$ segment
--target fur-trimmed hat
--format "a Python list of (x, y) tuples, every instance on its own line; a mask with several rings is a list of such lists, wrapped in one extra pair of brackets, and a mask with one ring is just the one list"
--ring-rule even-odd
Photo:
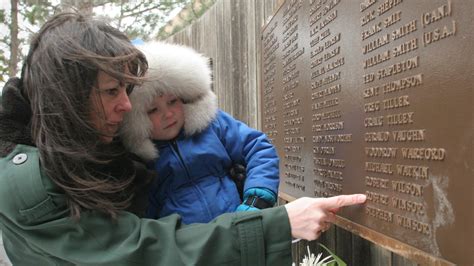
[(184, 133), (189, 136), (199, 132), (206, 128), (215, 117), (217, 113), (217, 99), (211, 88), (211, 71), (208, 59), (190, 47), (162, 42), (153, 42), (137, 46), (147, 57), (149, 68), (146, 76), (146, 80), (141, 86), (137, 86), (131, 94), (132, 111), (126, 114), (120, 132), (124, 144), (128, 150), (147, 160), (158, 158), (158, 152), (150, 139), (152, 128), (152, 124), (146, 112), (156, 96), (169, 93), (181, 98), (184, 103)]

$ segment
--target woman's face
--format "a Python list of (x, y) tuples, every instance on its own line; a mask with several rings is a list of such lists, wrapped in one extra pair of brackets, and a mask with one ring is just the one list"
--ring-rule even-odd
[(132, 107), (128, 95), (126, 88), (128, 84), (123, 83), (104, 72), (99, 71), (97, 79), (97, 89), (91, 90), (90, 100), (92, 108), (90, 116), (93, 125), (101, 134), (101, 139), (106, 143), (110, 143), (118, 131), (119, 126), (123, 119), (125, 113), (130, 111)]
[(169, 94), (163, 94), (165, 95), (158, 96), (153, 100), (152, 104), (148, 110), (148, 115), (153, 125), (153, 129), (151, 137), (156, 140), (170, 140), (176, 137), (179, 133), (181, 129), (184, 125), (184, 116), (183, 103), (181, 99), (173, 95)]

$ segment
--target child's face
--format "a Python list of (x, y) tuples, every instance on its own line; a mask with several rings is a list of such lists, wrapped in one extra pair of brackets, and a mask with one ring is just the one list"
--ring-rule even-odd
[(153, 125), (153, 130), (151, 135), (152, 139), (159, 140), (170, 140), (176, 137), (179, 133), (184, 124), (184, 118), (183, 103), (181, 99), (173, 95), (169, 94), (166, 94), (155, 97), (155, 98), (151, 106), (148, 110), (148, 115)]

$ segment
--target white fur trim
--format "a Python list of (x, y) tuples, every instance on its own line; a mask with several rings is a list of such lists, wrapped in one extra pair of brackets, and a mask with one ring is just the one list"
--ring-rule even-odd
[(209, 91), (210, 92), (194, 103), (190, 104), (184, 104), (185, 125), (184, 123), (185, 134), (188, 136), (198, 133), (205, 129), (209, 124), (216, 116), (218, 108), (217, 103), (217, 96), (213, 92)]
[(132, 111), (125, 115), (124, 122), (120, 131), (125, 147), (145, 160), (151, 160), (158, 157), (158, 152), (150, 139), (152, 127), (151, 121), (148, 119), (147, 110), (156, 96), (162, 93), (171, 93), (185, 101), (184, 108), (185, 122), (184, 129), (186, 135), (191, 135), (199, 132), (206, 128), (215, 117), (217, 113), (217, 99), (211, 88), (211, 71), (208, 59), (189, 47), (174, 44), (159, 42), (151, 42), (137, 47), (147, 56), (149, 67), (144, 84), (135, 88), (130, 97), (132, 105)]

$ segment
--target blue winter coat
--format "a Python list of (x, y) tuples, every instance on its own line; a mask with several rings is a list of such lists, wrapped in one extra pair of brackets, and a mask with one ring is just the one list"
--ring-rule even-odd
[(276, 151), (264, 133), (249, 127), (219, 109), (216, 119), (200, 133), (187, 137), (182, 133), (174, 141), (156, 141), (155, 145), (159, 152), (159, 158), (155, 161), (153, 166), (158, 173), (158, 177), (152, 186), (149, 199), (150, 206), (147, 212), (148, 218), (157, 218), (176, 213), (181, 215), (184, 223), (206, 223), (221, 214), (234, 211), (241, 202), (235, 183), (231, 178), (229, 172), (233, 164), (241, 164), (247, 167), (247, 176), (243, 190), (256, 187), (266, 188), (272, 191), (277, 195), (279, 183), (279, 159)]

